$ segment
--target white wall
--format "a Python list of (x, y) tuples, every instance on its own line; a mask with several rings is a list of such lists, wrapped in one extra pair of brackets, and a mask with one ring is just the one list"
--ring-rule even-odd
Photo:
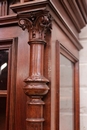
[(80, 56), (79, 54), (80, 60), (80, 130), (87, 130), (87, 26), (84, 28), (83, 28), (79, 36), (80, 40), (81, 45), (82, 43), (83, 48), (80, 52)]

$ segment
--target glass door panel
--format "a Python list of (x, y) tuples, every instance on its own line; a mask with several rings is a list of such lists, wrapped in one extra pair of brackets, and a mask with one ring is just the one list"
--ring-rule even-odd
[(5, 125), (6, 121), (5, 123), (6, 119), (6, 97), (0, 97), (0, 130), (5, 130)]
[(60, 55), (60, 130), (74, 130), (74, 87), (73, 89), (74, 83), (74, 70), (73, 66), (74, 67), (72, 62), (61, 54)]
[(7, 90), (7, 79), (8, 69), (7, 64), (8, 66), (8, 50), (0, 50), (0, 90)]
[(7, 85), (8, 71), (8, 50), (0, 50), (0, 130), (5, 130), (6, 118), (6, 109), (7, 95)]

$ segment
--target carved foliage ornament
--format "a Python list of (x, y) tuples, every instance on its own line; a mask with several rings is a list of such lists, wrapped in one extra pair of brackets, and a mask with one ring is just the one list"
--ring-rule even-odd
[(52, 27), (52, 18), (48, 11), (44, 10), (45, 11), (33, 12), (26, 14), (19, 15), (19, 17), (21, 17), (19, 20), (19, 25), (23, 30), (28, 29), (29, 33), (29, 40), (36, 39), (40, 39), (44, 40), (45, 38), (45, 37), (47, 30), (51, 31)]

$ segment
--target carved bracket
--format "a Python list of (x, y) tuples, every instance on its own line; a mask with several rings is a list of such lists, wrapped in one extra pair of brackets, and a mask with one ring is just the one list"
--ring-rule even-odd
[(47, 30), (50, 30), (51, 32), (52, 26), (52, 20), (51, 16), (48, 11), (44, 10), (45, 11), (33, 12), (27, 14), (23, 14), (19, 15), (19, 25), (23, 30), (28, 29), (29, 35), (30, 54), (30, 70), (29, 77), (25, 79), (26, 86), (23, 88), (26, 95), (29, 96), (30, 100), (28, 101), (27, 102), (28, 106), (27, 117), (26, 122), (27, 120), (27, 130), (43, 130), (43, 123), (45, 119), (44, 120), (43, 113), (43, 105), (45, 104), (42, 100), (43, 96), (47, 94), (49, 89), (49, 88), (46, 83), (50, 81), (44, 77), (44, 57), (44, 45), (46, 44), (45, 37)]

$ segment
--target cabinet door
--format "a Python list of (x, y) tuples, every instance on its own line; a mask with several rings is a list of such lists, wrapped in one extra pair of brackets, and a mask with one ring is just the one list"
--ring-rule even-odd
[(79, 130), (79, 62), (77, 58), (68, 50), (62, 45), (57, 42), (56, 47), (56, 93), (57, 91), (56, 96), (56, 126), (57, 130)]
[[(14, 127), (15, 117), (15, 110), (14, 112), (15, 108), (15, 85), (16, 79), (15, 81), (16, 73), (16, 57), (17, 51), (16, 53), (17, 47), (17, 42), (16, 42), (17, 40), (12, 39), (9, 39), (5, 40), (0, 40), (0, 130), (14, 130), (13, 125)], [(14, 63), (14, 67), (13, 65)]]

